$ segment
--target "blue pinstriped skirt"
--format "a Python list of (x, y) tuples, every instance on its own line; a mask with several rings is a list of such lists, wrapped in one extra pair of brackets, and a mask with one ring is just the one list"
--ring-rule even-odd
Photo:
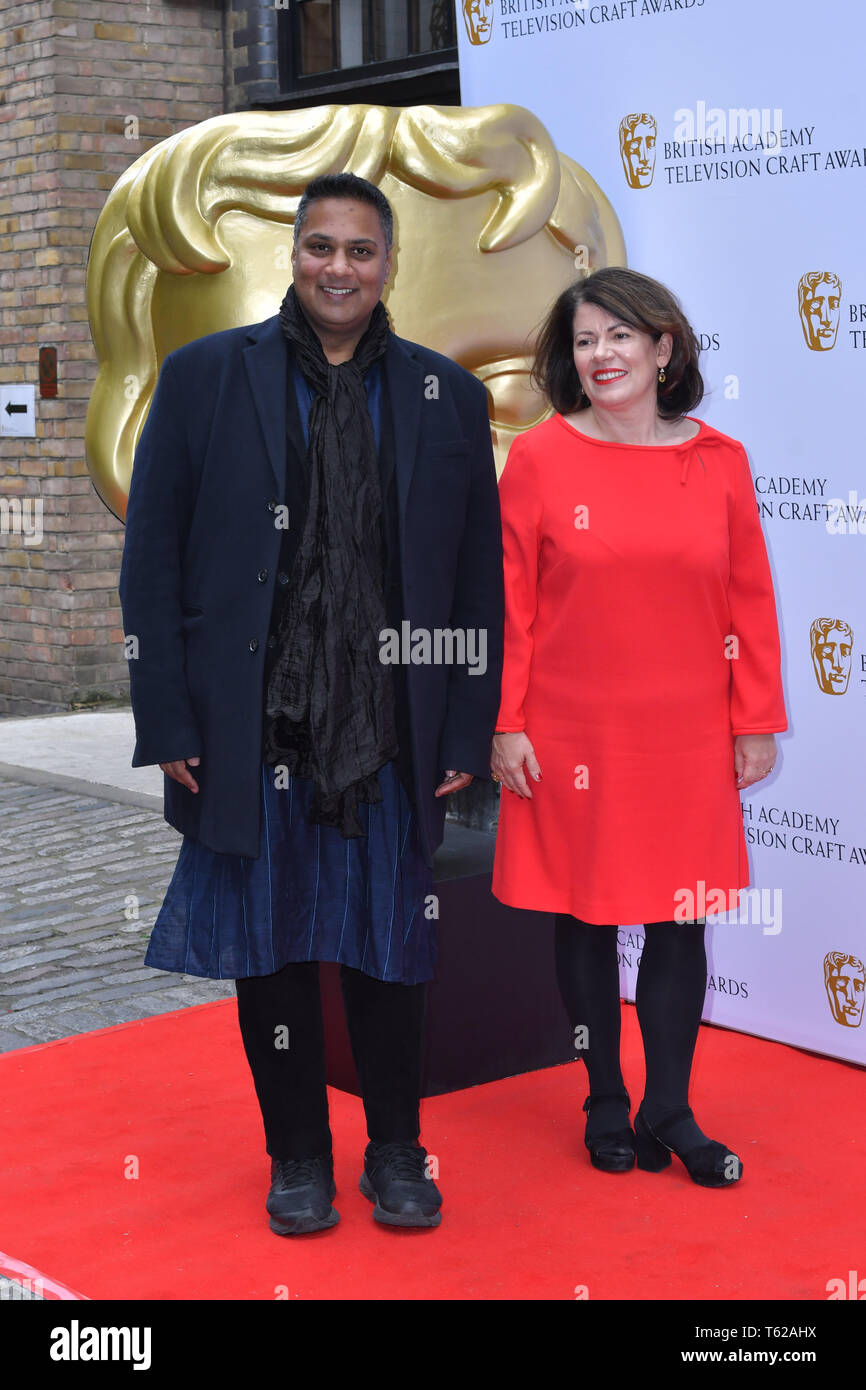
[(393, 762), (377, 773), (384, 800), (375, 805), (360, 804), (358, 810), (367, 835), (345, 840), (336, 829), (311, 824), (307, 818), (312, 784), (304, 778), (290, 778), (286, 789), (275, 789), (273, 768), (262, 764), (262, 823), (260, 855), (256, 859), (212, 851), (194, 839), (184, 837), (176, 867), (150, 938), (144, 964), (154, 968), (214, 978), (234, 978), (272, 974), (291, 962), (315, 960), (344, 963), (380, 980), (412, 984), (432, 978), (436, 957), (435, 920), (425, 900), (432, 892), (432, 870), (426, 865), (419, 845), (416, 816)]

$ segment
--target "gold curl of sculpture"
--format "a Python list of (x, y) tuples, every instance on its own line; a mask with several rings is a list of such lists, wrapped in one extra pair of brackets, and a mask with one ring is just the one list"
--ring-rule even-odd
[(276, 312), (291, 277), (292, 226), (301, 192), (319, 173), (349, 170), (379, 185), (395, 209), (395, 249), (392, 275), (384, 296), (395, 331), (454, 358), (486, 383), (491, 405), (491, 430), (499, 469), (514, 436), (546, 415), (545, 403), (528, 385), (534, 332), (555, 296), (580, 273), (626, 261), (621, 230), (610, 203), (589, 175), (569, 157), (557, 152), (545, 128), (527, 109), (509, 105), (467, 108), (346, 105), (285, 112), (247, 112), (214, 117), (164, 140), (135, 161), (112, 189), (93, 233), (87, 276), (88, 313), (99, 367), (86, 418), (85, 443), (88, 466), (99, 496), (120, 519), (124, 518), (135, 447), (154, 391), (160, 363), (169, 351), (205, 334), (265, 319)]

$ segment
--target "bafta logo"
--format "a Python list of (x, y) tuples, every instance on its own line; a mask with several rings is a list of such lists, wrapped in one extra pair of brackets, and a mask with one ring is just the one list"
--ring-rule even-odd
[(585, 268), (625, 263), (625, 248), (617, 216), (601, 189), (573, 159), (557, 151), (547, 131), (530, 112), (515, 106), (396, 108), (358, 104), (313, 107), (297, 111), (236, 112), (199, 123), (151, 147), (121, 176), (99, 216), (88, 261), (88, 303), (99, 369), (88, 407), (85, 441), (89, 469), (100, 497), (119, 518), (125, 515), (135, 444), (151, 404), (160, 362), (168, 351), (209, 333), (262, 321), (275, 313), (290, 277), (292, 224), (302, 189), (316, 174), (344, 170), (377, 175), (393, 205), (400, 263), (382, 297), (396, 332), (454, 358), (483, 381), (489, 400), (492, 440), (499, 473), (515, 436), (549, 415), (547, 401), (531, 386), (532, 342), (539, 309), (574, 281), (577, 261)]
[(492, 36), (493, 26), (493, 0), (463, 0), (463, 16), (470, 43), (475, 46), (487, 43)]
[(619, 129), (620, 152), (627, 183), (634, 189), (648, 187), (653, 181), (657, 135), (657, 124), (654, 117), (647, 113), (632, 113), (622, 119)]
[(800, 321), (806, 343), (811, 350), (818, 351), (830, 350), (835, 346), (839, 323), (842, 288), (840, 278), (835, 273), (828, 271), (813, 271), (803, 274), (798, 285), (798, 302)]
[(825, 986), (833, 1018), (839, 1024), (849, 1027), (859, 1027), (863, 1019), (864, 1000), (866, 996), (866, 966), (858, 957), (839, 951), (831, 951), (824, 957), (824, 970)]
[(838, 618), (816, 618), (810, 627), (810, 642), (813, 667), (819, 687), (825, 694), (842, 695), (847, 691), (852, 664), (853, 630), (847, 622)]

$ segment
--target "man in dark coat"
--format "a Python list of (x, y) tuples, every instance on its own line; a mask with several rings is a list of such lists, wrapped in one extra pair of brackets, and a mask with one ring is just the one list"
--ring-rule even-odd
[(129, 674), (137, 737), (133, 766), (159, 763), (165, 773), (165, 818), (184, 835), (181, 855), (145, 959), (161, 968), (236, 979), (241, 1030), (263, 1116), (272, 1179), (267, 1204), (273, 1231), (288, 1235), (336, 1223), (317, 961), (338, 960), (369, 1133), (360, 1188), (375, 1204), (374, 1217), (390, 1225), (438, 1225), (441, 1201), (418, 1138), (423, 995), (435, 958), (431, 857), (442, 839), (446, 796), (478, 776), (487, 777), (501, 673), (503, 602), (498, 498), (484, 387), (450, 359), (391, 333), (380, 298), (391, 268), (393, 224), (390, 206), (377, 187), (348, 173), (315, 179), (301, 199), (294, 228), (293, 283), (278, 314), (262, 323), (209, 335), (167, 355), (135, 456), (120, 586), (125, 632), (137, 640)]

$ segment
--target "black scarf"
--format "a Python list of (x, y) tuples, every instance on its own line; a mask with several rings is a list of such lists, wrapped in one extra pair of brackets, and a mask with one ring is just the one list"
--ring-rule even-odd
[(310, 821), (339, 829), (345, 839), (365, 834), (357, 810), (358, 802), (377, 803), (383, 798), (375, 772), (398, 754), (392, 674), (379, 658), (379, 634), (386, 625), (382, 494), (375, 438), (363, 376), (386, 351), (390, 331), (384, 306), (379, 302), (350, 362), (330, 365), (290, 286), (280, 309), (280, 321), (302, 373), (314, 394), (308, 425), (309, 499), (305, 523), (291, 574), (291, 586), (278, 629), (278, 655), (269, 680), (266, 704), (265, 758), (270, 763), (283, 763), (291, 773), (313, 780)]

